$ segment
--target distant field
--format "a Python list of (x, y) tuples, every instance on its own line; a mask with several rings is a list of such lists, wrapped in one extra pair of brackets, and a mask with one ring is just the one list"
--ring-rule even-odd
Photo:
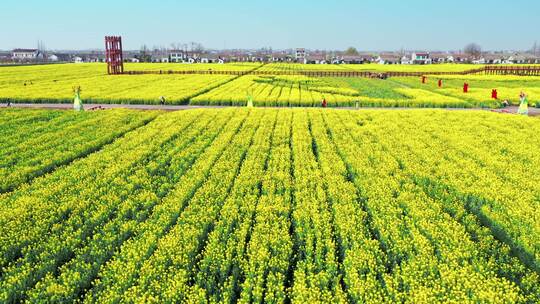
[[(315, 70), (338, 71), (365, 71), (386, 72), (390, 71), (397, 72), (461, 72), (485, 67), (487, 65), (469, 64), (442, 64), (420, 65), (392, 65), (370, 64), (326, 64), (322, 65), (318, 64), (306, 64), (273, 63), (262, 66), (261, 70), (272, 71), (290, 71), (299, 70), (310, 71)], [(534, 65), (524, 65), (527, 66), (536, 66)], [(520, 65), (511, 65), (514, 66), (522, 66)]]
[[(507, 99), (516, 105), (521, 89), (529, 94), (531, 106), (540, 101), (540, 77), (496, 76), (473, 75), (429, 77), (428, 84), (420, 84), (419, 78), (393, 78), (386, 80), (359, 78), (316, 78), (297, 75), (247, 75), (239, 77), (232, 75), (128, 75), (114, 76), (106, 75), (106, 64), (65, 64), (59, 65), (0, 67), (0, 101), (40, 103), (71, 103), (73, 86), (81, 86), (83, 101), (89, 103), (124, 103), (157, 104), (162, 95), (168, 104), (225, 105), (245, 105), (249, 96), (253, 96), (254, 106), (319, 106), (324, 98), (330, 106), (348, 106), (421, 107), (499, 107), (502, 100)], [(164, 64), (130, 63), (125, 66), (126, 70), (155, 71), (183, 70), (248, 71), (256, 69), (269, 72), (292, 71), (363, 71), (424, 71), (428, 74), (437, 71), (461, 71), (481, 67), (477, 65), (462, 65), (452, 64), (417, 66), (368, 64), (364, 65), (309, 65), (280, 63), (263, 65), (250, 63), (218, 64)], [(498, 89), (500, 100), (491, 100), (491, 89)], [(464, 94), (461, 87), (466, 80), (470, 85), (470, 93)], [(444, 79), (444, 86), (438, 89), (436, 82), (439, 78)]]
[(128, 63), (124, 65), (126, 71), (132, 70), (155, 71), (166, 71), (170, 70), (174, 71), (191, 70), (200, 70), (204, 71), (209, 70), (220, 71), (248, 71), (263, 66), (259, 63), (238, 63), (216, 64), (204, 64), (199, 63), (195, 64), (169, 63)]
[(344, 67), (348, 69), (360, 71), (366, 70), (377, 71), (385, 71), (408, 72), (461, 72), (474, 69), (483, 68), (485, 65), (467, 64), (442, 64), (420, 65), (392, 65), (370, 64), (366, 64), (362, 65), (345, 65)]
[[(143, 103), (158, 104), (160, 96), (166, 96), (167, 102), (171, 104), (187, 104), (190, 98), (216, 87), (232, 79), (234, 76), (222, 75), (128, 75), (113, 76), (107, 75), (105, 64), (68, 64), (64, 65), (17, 67), (8, 67), (0, 68), (0, 101), (10, 99), (14, 101), (42, 103), (51, 102), (72, 102), (73, 95), (71, 90), (75, 86), (81, 86), (84, 102), (101, 103)], [(151, 70), (168, 67), (161, 64), (154, 65), (148, 64), (142, 64), (136, 68)], [(169, 64), (169, 68), (186, 68), (186, 65), (179, 65)], [(206, 68), (202, 64), (199, 68)], [(131, 65), (126, 65), (127, 69)]]
[[(420, 89), (449, 97), (462, 99), (471, 104), (489, 106), (496, 104), (498, 102), (491, 99), (491, 93), (493, 89), (497, 89), (499, 101), (506, 100), (515, 105), (519, 104), (519, 96), (522, 91), (528, 94), (528, 98), (531, 105), (540, 104), (540, 77), (502, 76), (481, 76), (472, 75), (468, 76), (438, 76), (428, 77), (427, 84), (422, 84), (420, 80), (416, 78), (391, 78), (389, 81), (397, 83), (412, 89)], [(463, 89), (464, 81), (468, 83), (470, 87), (468, 94), (463, 94)], [(441, 88), (438, 87), (438, 80), (442, 78), (443, 84)]]

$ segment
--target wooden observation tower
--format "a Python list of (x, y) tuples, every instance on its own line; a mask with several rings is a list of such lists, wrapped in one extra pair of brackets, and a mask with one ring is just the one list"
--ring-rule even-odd
[(122, 42), (122, 38), (119, 36), (106, 36), (105, 38), (106, 60), (108, 68), (108, 75), (116, 75), (124, 73), (123, 61)]

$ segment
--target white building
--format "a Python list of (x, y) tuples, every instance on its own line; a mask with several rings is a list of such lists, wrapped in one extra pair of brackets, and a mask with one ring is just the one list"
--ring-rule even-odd
[(472, 61), (473, 64), (485, 64), (487, 63), (485, 59), (485, 58), (482, 57), (478, 59)]
[(401, 59), (401, 64), (408, 65), (412, 64), (413, 63), (411, 57), (404, 55)]
[(57, 62), (59, 60), (58, 56), (57, 56), (53, 54), (54, 55), (50, 55), (48, 58), (49, 61), (53, 62)]
[(303, 48), (297, 48), (295, 53), (295, 57), (296, 61), (302, 63), (306, 63), (306, 50)]
[(39, 50), (35, 49), (14, 49), (12, 53), (12, 59), (17, 60), (33, 60), (43, 58), (43, 55)]
[(184, 62), (186, 61), (188, 57), (186, 53), (180, 50), (173, 50), (169, 52), (169, 56), (170, 62), (181, 63), (179, 62)]
[(432, 60), (429, 53), (424, 52), (422, 53), (412, 53), (411, 59), (414, 65), (415, 64), (431, 64), (432, 62)]
[(401, 59), (402, 59), (399, 55), (389, 54), (380, 54), (375, 60), (375, 62), (382, 65), (397, 64), (401, 64)]

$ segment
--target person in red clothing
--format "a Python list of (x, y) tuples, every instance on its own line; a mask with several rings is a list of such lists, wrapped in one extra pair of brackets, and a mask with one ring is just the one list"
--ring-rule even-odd
[(322, 107), (325, 108), (327, 107), (327, 102), (325, 98), (323, 98), (322, 103)]
[(438, 82), (438, 87), (442, 87), (442, 79), (439, 79)]
[(492, 98), (494, 99), (498, 99), (498, 93), (496, 89), (493, 89), (492, 92)]

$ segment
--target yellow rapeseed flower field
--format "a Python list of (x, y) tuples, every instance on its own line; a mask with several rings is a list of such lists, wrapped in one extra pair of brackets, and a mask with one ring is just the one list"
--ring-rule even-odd
[[(254, 106), (291, 106), (320, 107), (325, 99), (329, 107), (426, 107), (447, 108), (500, 107), (505, 99), (512, 104), (518, 104), (521, 90), (528, 94), (530, 106), (540, 105), (540, 77), (469, 75), (429, 76), (429, 72), (458, 72), (480, 67), (475, 65), (447, 64), (419, 66), (366, 64), (362, 65), (312, 65), (275, 63), (262, 65), (257, 63), (201, 64), (156, 63), (126, 63), (125, 70), (130, 71), (152, 72), (156, 74), (124, 75), (106, 75), (106, 65), (102, 63), (85, 64), (67, 64), (32, 66), (0, 67), (0, 102), (25, 103), (69, 103), (73, 101), (72, 87), (81, 87), (83, 103), (126, 104), (159, 104), (162, 96), (166, 104), (173, 105), (183, 104), (202, 105), (232, 105), (243, 106), (247, 104), (248, 96), (252, 96)], [(365, 71), (384, 72), (388, 71), (405, 72), (424, 72), (428, 75), (428, 83), (422, 84), (419, 77), (380, 79), (333, 77), (309, 77), (299, 74), (314, 71), (338, 72)], [(213, 74), (169, 74), (169, 71), (196, 71)], [(465, 82), (470, 83), (470, 91), (465, 94), (462, 89)], [(491, 99), (492, 89), (498, 89), (498, 99)], [(439, 78), (445, 84), (441, 87), (437, 86)], [(252, 71), (262, 72), (257, 75), (248, 73)], [(239, 71), (248, 75), (238, 75)]]
[[(226, 108), (222, 109), (198, 109), (165, 113), (118, 110), (82, 112), (0, 109), (0, 178), (0, 302), (5, 303), (125, 303), (223, 302), (362, 303), (538, 303), (540, 299), (540, 228), (539, 224), (540, 119), (472, 110), (374, 110)], [(308, 86), (310, 92), (320, 92), (319, 82), (304, 78), (248, 79), (256, 97), (272, 81), (290, 85), (291, 94), (296, 83)], [(399, 94), (429, 95), (430, 90), (399, 88)], [(341, 96), (355, 97), (341, 90)]]

